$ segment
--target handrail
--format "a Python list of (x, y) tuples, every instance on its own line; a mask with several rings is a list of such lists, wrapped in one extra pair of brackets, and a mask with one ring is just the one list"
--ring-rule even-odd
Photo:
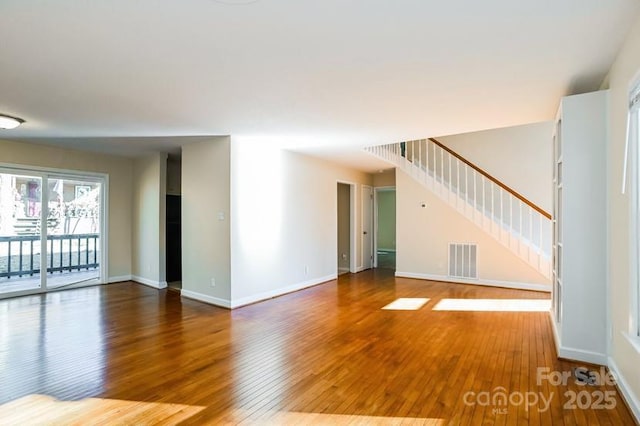
[(482, 169), (443, 144), (434, 138), (429, 138), (430, 141), (456, 158), (475, 170), (500, 187), (511, 194), (536, 211), (548, 219), (552, 219), (552, 215), (516, 191), (505, 184)]

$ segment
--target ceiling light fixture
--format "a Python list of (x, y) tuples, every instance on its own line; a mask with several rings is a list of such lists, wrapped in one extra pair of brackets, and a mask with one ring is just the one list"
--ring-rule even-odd
[(0, 114), (0, 129), (13, 129), (19, 126), (23, 123), (25, 122), (25, 120), (18, 118)]

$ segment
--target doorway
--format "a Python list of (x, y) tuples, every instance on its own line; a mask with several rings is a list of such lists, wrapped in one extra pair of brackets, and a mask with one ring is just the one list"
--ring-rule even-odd
[(351, 237), (351, 227), (350, 220), (351, 216), (350, 195), (351, 188), (348, 184), (338, 183), (337, 186), (337, 254), (338, 276), (350, 272)]
[(172, 153), (167, 156), (166, 191), (166, 263), (166, 280), (169, 289), (181, 291), (182, 286), (182, 260), (181, 217), (181, 154)]
[(103, 237), (105, 224), (107, 179), (105, 175), (84, 175), (40, 169), (35, 170), (9, 167), (2, 167), (0, 171), (0, 298), (42, 292), (72, 286), (94, 285), (105, 282), (106, 274), (104, 270), (106, 250), (106, 242)]
[(376, 256), (376, 268), (391, 269), (395, 270), (396, 266), (396, 194), (395, 187), (379, 187), (375, 189), (375, 202)]
[(373, 196), (373, 188), (369, 186), (362, 186), (362, 246), (363, 250), (362, 259), (363, 268), (364, 270), (372, 268), (374, 260), (373, 252), (374, 248), (373, 233), (374, 211), (373, 207), (374, 203)]
[(336, 195), (336, 263), (337, 275), (357, 272), (356, 259), (356, 233), (355, 229), (356, 217), (356, 183), (338, 181)]

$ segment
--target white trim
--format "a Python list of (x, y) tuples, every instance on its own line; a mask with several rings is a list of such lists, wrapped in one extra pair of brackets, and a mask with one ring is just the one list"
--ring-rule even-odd
[(633, 335), (638, 335), (640, 330), (640, 265), (637, 258), (640, 254), (640, 225), (639, 221), (640, 215), (640, 150), (638, 136), (639, 116), (640, 112), (636, 110), (633, 111), (629, 110), (630, 128), (631, 133), (627, 134), (628, 146), (628, 152), (630, 155), (630, 198), (629, 202), (631, 219), (629, 225), (631, 238), (629, 240), (629, 256), (630, 260), (629, 265), (629, 311), (630, 319), (628, 332)]
[(556, 356), (563, 359), (579, 361), (600, 365), (607, 365), (607, 355), (605, 354), (562, 346), (558, 328), (555, 319), (555, 315), (553, 310), (549, 311), (550, 318), (556, 350)]
[(365, 269), (363, 265), (361, 265), (356, 268), (355, 273), (358, 273), (364, 271)]
[(163, 289), (167, 287), (167, 282), (165, 281), (157, 281), (134, 275), (131, 275), (131, 280), (151, 287), (159, 289)]
[(333, 274), (298, 283), (285, 287), (256, 294), (231, 301), (231, 309), (233, 309), (284, 295), (290, 293), (321, 284), (337, 279), (337, 274)]
[(107, 282), (109, 263), (108, 249), (110, 240), (109, 237), (109, 180), (110, 178), (108, 174), (104, 174), (102, 182), (102, 203), (101, 207), (102, 211), (101, 235), (102, 263), (100, 270), (101, 274), (101, 282)]
[(552, 309), (549, 312), (551, 323), (554, 341), (556, 349), (556, 354), (558, 351), (558, 347), (559, 349), (561, 345), (560, 342), (560, 332), (558, 328), (558, 325), (555, 320), (555, 311), (552, 305)]
[(551, 292), (551, 285), (535, 283), (517, 282), (494, 280), (480, 279), (476, 280), (472, 279), (455, 278), (441, 275), (417, 273), (396, 271), (395, 276), (397, 277), (419, 279), (444, 282), (485, 286), (508, 288), (523, 290), (528, 290), (544, 292)]
[[(101, 187), (100, 237), (101, 245), (100, 268), (100, 276), (97, 284), (107, 284), (108, 270), (108, 262), (109, 240), (108, 230), (109, 212), (109, 173), (85, 171), (80, 169), (73, 170), (39, 166), (32, 166), (25, 164), (0, 162), (0, 171), (5, 170), (9, 173), (37, 177), (41, 178), (41, 207), (45, 206), (45, 198), (49, 197), (48, 183), (49, 179), (76, 179), (99, 183)], [(61, 287), (49, 289), (47, 285), (47, 274), (41, 274), (40, 289), (6, 293), (2, 296), (12, 297), (24, 295), (44, 293), (57, 290)], [(40, 261), (42, 265), (46, 265), (47, 251), (47, 226), (41, 228), (40, 238), (41, 246)], [(96, 284), (88, 280), (87, 282), (66, 285), (64, 288), (79, 288), (83, 286), (92, 286)], [(48, 209), (41, 208), (40, 223), (46, 223), (46, 216)]]
[(109, 277), (107, 281), (107, 283), (111, 284), (112, 283), (117, 283), (121, 282), (130, 281), (132, 280), (132, 275), (122, 275), (124, 276), (119, 276)]
[(608, 357), (608, 366), (615, 379), (617, 388), (619, 389), (632, 414), (635, 418), (636, 422), (640, 424), (640, 401), (636, 395), (635, 395), (630, 386), (621, 373), (616, 363), (612, 357)]
[(364, 228), (365, 200), (364, 198), (365, 188), (369, 188), (371, 192), (371, 197), (369, 203), (371, 211), (371, 228), (368, 235), (370, 235), (371, 241), (371, 253), (369, 254), (371, 258), (371, 268), (375, 267), (374, 266), (374, 233), (373, 229), (374, 225), (373, 221), (374, 209), (375, 207), (373, 198), (375, 192), (373, 186), (367, 185), (361, 185), (361, 203), (362, 207), (361, 212), (361, 224), (360, 231), (361, 249), (361, 264), (363, 268), (365, 264), (365, 255), (364, 250), (365, 246), (364, 241)]
[(45, 174), (67, 175), (76, 176), (86, 176), (96, 178), (101, 178), (109, 175), (105, 173), (88, 171), (81, 169), (63, 169), (51, 167), (35, 166), (19, 163), (12, 163), (0, 162), (0, 168), (15, 170), (25, 172), (35, 172)]
[(557, 354), (558, 358), (566, 359), (569, 360), (580, 361), (598, 365), (607, 365), (607, 356), (606, 354), (589, 351), (561, 346), (557, 346)]
[(350, 183), (350, 229), (351, 233), (350, 238), (350, 262), (349, 266), (350, 272), (355, 272), (356, 268), (357, 256), (357, 231), (358, 233), (357, 224), (357, 184), (353, 183)]
[(202, 302), (216, 306), (231, 309), (231, 304), (229, 300), (215, 297), (192, 291), (188, 290), (182, 289), (180, 293), (181, 297), (182, 297)]

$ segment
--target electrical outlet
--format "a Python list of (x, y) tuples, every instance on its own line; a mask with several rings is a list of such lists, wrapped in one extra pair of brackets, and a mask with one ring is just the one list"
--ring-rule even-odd
[(211, 286), (214, 287), (216, 286), (215, 278), (211, 278)]
[(345, 260), (347, 259), (347, 255), (344, 253), (342, 253), (342, 259)]

